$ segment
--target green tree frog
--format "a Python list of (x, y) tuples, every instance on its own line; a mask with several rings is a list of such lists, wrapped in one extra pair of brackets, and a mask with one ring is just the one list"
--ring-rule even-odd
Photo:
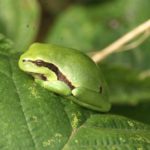
[(35, 78), (35, 82), (39, 84), (43, 87), (53, 92), (61, 95), (67, 97), (76, 103), (84, 107), (97, 111), (106, 112), (110, 110), (111, 105), (108, 100), (107, 89), (101, 78), (99, 68), (88, 56), (77, 50), (56, 45), (51, 44), (34, 43), (30, 47), (24, 54), (22, 54), (19, 60), (19, 65), (20, 69), (30, 74)]

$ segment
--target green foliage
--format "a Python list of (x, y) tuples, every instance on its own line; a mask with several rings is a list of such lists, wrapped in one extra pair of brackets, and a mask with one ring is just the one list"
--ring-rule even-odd
[[(83, 108), (64, 98), (48, 91), (36, 84), (31, 76), (24, 73), (18, 67), (18, 60), (20, 55), (34, 40), (38, 30), (39, 22), (38, 22), (40, 13), (39, 6), (35, 0), (30, 1), (26, 0), (19, 1), (7, 0), (4, 1), (0, 0), (0, 91), (0, 150), (45, 150), (49, 149), (54, 150), (111, 150), (124, 150), (128, 149), (135, 150), (146, 150), (150, 149), (150, 96), (150, 75), (149, 71), (150, 65), (149, 60), (150, 56), (149, 45), (149, 39), (139, 47), (131, 51), (114, 54), (106, 59), (99, 65), (109, 86), (110, 95), (110, 99), (113, 104), (112, 110), (107, 114), (102, 114)], [(131, 29), (149, 18), (149, 0), (142, 1), (138, 0), (115, 0), (105, 2), (90, 6), (76, 5), (65, 10), (57, 19), (53, 27), (46, 37), (46, 41), (55, 43), (70, 47), (76, 48), (85, 52), (91, 51), (93, 49), (99, 49), (106, 46)]]
[(105, 75), (105, 79), (106, 79), (109, 85), (109, 90), (110, 98), (111, 102), (118, 104), (126, 104), (135, 105), (142, 101), (142, 102), (149, 101), (150, 95), (150, 77), (148, 77), (146, 76), (146, 72), (138, 70), (134, 68), (128, 67), (126, 67), (122, 65), (109, 65), (109, 63), (103, 63), (105, 64), (101, 64), (100, 66), (102, 69), (103, 74)]
[(7, 36), (9, 38), (13, 40), (14, 44), (14, 52), (23, 51), (28, 47), (35, 38), (39, 25), (39, 7), (37, 2), (35, 1), (37, 0), (15, 0), (15, 2), (12, 0), (0, 0), (0, 32)]
[(94, 115), (88, 119), (82, 126), (72, 133), (72, 134), (68, 142), (65, 146), (63, 150), (71, 150), (75, 149), (82, 150), (88, 150), (86, 149), (93, 150), (108, 150), (113, 149), (120, 150), (133, 149), (131, 150), (138, 149), (148, 149), (150, 148), (149, 143), (150, 138), (149, 140), (150, 132), (149, 134), (150, 127), (145, 125), (126, 118), (118, 116), (110, 115)]
[[(103, 48), (125, 33), (130, 30), (134, 27), (148, 19), (149, 19), (149, 9), (147, 8), (149, 5), (149, 0), (144, 0), (146, 1), (142, 2), (139, 0), (115, 0), (113, 1), (109, 1), (106, 3), (99, 4), (86, 7), (84, 6), (79, 5), (75, 5), (65, 11), (59, 16), (54, 25), (53, 28), (48, 35), (46, 39), (47, 42), (52, 42), (54, 43), (63, 45), (81, 50), (86, 52), (98, 49)], [(139, 3), (143, 3), (140, 6)]]

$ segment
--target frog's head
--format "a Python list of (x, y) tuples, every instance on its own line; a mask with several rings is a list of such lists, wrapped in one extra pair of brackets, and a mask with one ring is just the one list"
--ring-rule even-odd
[[(54, 71), (49, 69), (48, 67), (43, 59), (43, 54), (39, 54), (42, 52), (40, 51), (39, 50), (39, 45), (41, 44), (37, 45), (39, 44), (34, 44), (23, 54), (22, 54), (19, 60), (19, 68), (24, 71), (32, 75), (35, 79), (37, 78), (43, 80), (53, 80), (57, 78), (57, 77)], [(42, 46), (41, 48), (43, 48)]]

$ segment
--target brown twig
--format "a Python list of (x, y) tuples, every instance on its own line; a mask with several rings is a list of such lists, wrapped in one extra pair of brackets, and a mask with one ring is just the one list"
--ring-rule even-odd
[[(132, 40), (136, 38), (140, 35), (148, 31), (150, 31), (150, 20), (147, 20), (147, 21), (143, 23), (131, 31), (126, 34), (116, 41), (115, 42), (111, 44), (107, 47), (96, 53), (92, 56), (92, 59), (96, 62), (98, 62), (105, 58), (109, 55), (115, 52), (121, 51), (121, 49), (127, 46), (126, 44), (130, 42)], [(138, 43), (137, 45), (139, 45)]]

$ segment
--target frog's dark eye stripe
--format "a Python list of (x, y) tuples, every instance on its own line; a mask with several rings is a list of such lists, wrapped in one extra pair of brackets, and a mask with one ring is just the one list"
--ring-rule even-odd
[[(40, 67), (45, 67), (53, 71), (53, 73), (54, 71), (56, 75), (58, 80), (62, 81), (67, 84), (70, 88), (71, 90), (75, 88), (76, 87), (72, 85), (72, 84), (62, 72), (61, 73), (57, 66), (51, 63), (46, 62), (42, 60), (34, 60), (36, 61), (28, 60), (23, 60), (23, 62), (31, 62)], [(45, 80), (42, 75), (41, 78), (41, 79)]]

